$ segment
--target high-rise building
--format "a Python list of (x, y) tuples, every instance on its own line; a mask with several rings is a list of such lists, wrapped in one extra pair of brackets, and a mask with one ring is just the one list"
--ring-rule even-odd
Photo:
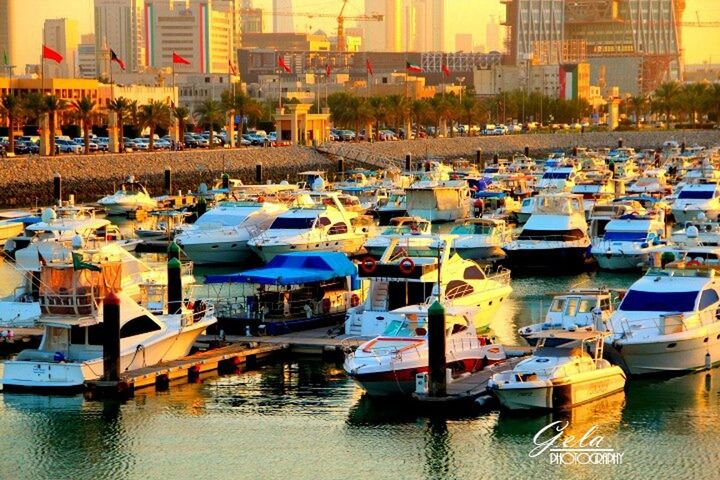
[(407, 47), (404, 33), (407, 25), (405, 17), (404, 3), (403, 0), (365, 0), (365, 14), (370, 15), (379, 14), (384, 16), (383, 22), (372, 22), (374, 21), (363, 22), (364, 40), (364, 50), (369, 51), (380, 51), (399, 52), (404, 51)]
[(146, 26), (144, 38), (145, 64), (153, 68), (172, 67), (173, 52), (190, 61), (190, 65), (179, 65), (175, 68), (180, 72), (223, 73), (228, 72), (228, 60), (234, 60), (234, 52), (239, 36), (239, 22), (240, 12), (235, 0), (186, 0), (179, 2), (171, 0), (150, 0), (144, 6), (144, 17)]
[(465, 52), (472, 52), (474, 47), (473, 40), (473, 33), (457, 33), (455, 36), (455, 50)]
[(444, 26), (444, 4), (443, 0), (413, 0), (407, 3), (407, 11), (406, 18), (412, 19), (414, 24), (408, 28), (408, 34), (412, 39), (412, 46), (415, 51), (443, 51), (445, 31)]
[(81, 78), (98, 78), (99, 74), (98, 65), (98, 58), (96, 48), (95, 34), (86, 34), (81, 36), (81, 40), (77, 47), (77, 76)]
[[(275, 14), (273, 17), (273, 33), (294, 33), (294, 17), (286, 14), (293, 12), (292, 5), (292, 0), (273, 0), (273, 13)], [(278, 15), (278, 13), (284, 13), (284, 15)]]
[(608, 71), (608, 84), (619, 86), (621, 91), (631, 93), (652, 91), (664, 79), (680, 79), (680, 57), (682, 50), (679, 24), (685, 7), (685, 0), (506, 0), (506, 24), (509, 29), (509, 52), (511, 59), (520, 64), (532, 56), (533, 62), (554, 63), (558, 64), (588, 62), (594, 77), (602, 70)]
[(491, 17), (489, 22), (486, 25), (486, 39), (485, 46), (488, 52), (495, 51), (502, 51), (501, 42), (501, 37), (500, 26), (497, 21), (497, 17)]
[(241, 11), (241, 33), (264, 33), (263, 22), (263, 10), (259, 8), (254, 8), (250, 7), (246, 8), (244, 7)]
[[(11, 73), (7, 71), (16, 59), (13, 50), (12, 52), (13, 40), (13, 28), (14, 24), (13, 5), (13, 0), (0, 0), (0, 72), (3, 74)], [(5, 57), (7, 57), (8, 63), (8, 68), (4, 64)]]
[[(96, 52), (101, 52), (104, 45), (113, 50), (125, 63), (128, 72), (136, 73), (143, 70), (147, 65), (145, 47), (145, 17), (146, 9), (144, 0), (94, 0), (95, 22), (95, 46)], [(98, 72), (102, 72), (108, 68), (98, 60)]]
[(76, 56), (76, 49), (79, 42), (78, 29), (77, 22), (72, 19), (62, 18), (60, 19), (48, 19), (44, 21), (43, 36), (43, 43), (59, 53), (63, 56), (63, 61), (58, 64), (51, 61), (45, 61), (44, 75), (48, 78), (67, 78), (75, 76)]

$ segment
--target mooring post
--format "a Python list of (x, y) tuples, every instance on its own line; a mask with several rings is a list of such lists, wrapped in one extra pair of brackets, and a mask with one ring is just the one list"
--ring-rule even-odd
[(530, 156), (530, 150), (529, 146), (525, 146), (524, 148), (524, 152), (525, 156), (529, 158)]
[(412, 157), (410, 153), (406, 153), (405, 158), (405, 169), (406, 171), (410, 171), (411, 169), (411, 165)]
[(120, 298), (112, 291), (105, 296), (103, 303), (103, 320), (102, 324), (103, 336), (103, 381), (118, 382), (120, 377)]
[(618, 141), (618, 148), (622, 148), (623, 146), (623, 138), (619, 138)]
[(61, 206), (62, 200), (62, 177), (59, 173), (55, 173), (53, 179), (53, 199), (55, 203), (59, 206)]
[(482, 153), (483, 153), (482, 148), (478, 148), (476, 151), (476, 167), (481, 171), (485, 170), (484, 159)]
[(445, 308), (436, 300), (428, 310), (428, 342), (429, 364), (429, 396), (434, 397), (441, 397), (446, 395), (447, 389), (446, 366), (446, 349), (445, 326)]
[(229, 180), (230, 178), (228, 174), (227, 173), (223, 173), (222, 177), (222, 188), (226, 190), (229, 190)]
[(183, 292), (182, 291), (182, 265), (178, 258), (170, 258), (167, 263), (168, 293), (168, 314), (172, 315), (181, 313), (182, 309)]
[(261, 184), (262, 182), (262, 165), (259, 161), (257, 164), (256, 162), (256, 176), (255, 181), (256, 179), (256, 184)]
[(172, 170), (170, 166), (166, 166), (164, 172), (164, 193), (169, 196), (172, 192)]
[(197, 211), (196, 215), (198, 219), (199, 218), (207, 211), (207, 203), (204, 197), (205, 196), (200, 196), (200, 197), (197, 203)]
[(340, 156), (339, 158), (338, 156), (338, 165), (337, 163), (338, 174), (341, 179), (344, 179), (344, 157)]
[(173, 241), (168, 245), (167, 252), (168, 260), (173, 259), (179, 259), (180, 253), (180, 248), (178, 244), (174, 241)]

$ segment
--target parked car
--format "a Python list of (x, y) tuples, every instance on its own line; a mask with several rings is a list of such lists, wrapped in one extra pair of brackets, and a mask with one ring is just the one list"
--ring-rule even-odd
[(62, 139), (58, 138), (55, 142), (56, 147), (59, 153), (67, 153), (78, 154), (83, 152), (83, 146), (78, 144), (71, 140)]
[(149, 139), (145, 138), (135, 138), (134, 140), (135, 146), (134, 148), (138, 150), (148, 150), (149, 148)]
[(183, 139), (184, 143), (187, 148), (198, 148), (199, 146), (199, 142), (197, 138), (194, 135), (190, 134), (185, 134)]
[(107, 137), (98, 137), (94, 140), (97, 145), (99, 151), (105, 151), (105, 152), (109, 150), (109, 138)]
[[(91, 152), (95, 152), (99, 150), (99, 147), (97, 143), (96, 143), (92, 140), (90, 140), (88, 144), (89, 150)], [(72, 141), (79, 145), (83, 148), (83, 152), (85, 147), (84, 140), (82, 137), (77, 137), (72, 139)]]
[(350, 130), (341, 130), (339, 131), (338, 132), (339, 140), (344, 141), (351, 141), (355, 139), (356, 135), (354, 131)]

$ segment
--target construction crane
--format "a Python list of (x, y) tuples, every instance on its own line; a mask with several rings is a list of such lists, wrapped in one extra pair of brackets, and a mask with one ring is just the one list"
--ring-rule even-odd
[(381, 14), (359, 15), (347, 16), (343, 13), (349, 0), (343, 0), (343, 4), (338, 15), (328, 13), (292, 12), (267, 12), (263, 11), (263, 15), (278, 16), (297, 16), (309, 18), (336, 18), (337, 22), (337, 47), (338, 51), (345, 51), (346, 47), (345, 37), (345, 28), (344, 26), (345, 20), (358, 21), (383, 21), (385, 16)]
[(713, 28), (720, 27), (720, 21), (702, 21), (698, 11), (696, 11), (696, 21), (687, 21), (679, 22), (680, 27), (693, 28)]

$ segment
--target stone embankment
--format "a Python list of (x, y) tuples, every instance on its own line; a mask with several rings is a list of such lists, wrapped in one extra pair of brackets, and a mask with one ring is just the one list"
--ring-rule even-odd
[(233, 178), (239, 178), (246, 182), (254, 183), (256, 163), (263, 164), (263, 178), (278, 181), (288, 178), (295, 182), (297, 172), (310, 169), (327, 169), (335, 164), (324, 155), (309, 148), (297, 147), (257, 148), (202, 150), (188, 150), (180, 152), (139, 152), (123, 154), (105, 154), (46, 157), (23, 157), (0, 159), (0, 207), (22, 207), (52, 204), (53, 176), (58, 172), (62, 177), (64, 198), (73, 193), (77, 202), (92, 202), (112, 192), (127, 176), (132, 175), (146, 186), (152, 195), (162, 195), (164, 171), (167, 166), (172, 167), (173, 191), (197, 190), (198, 185), (203, 182), (212, 187), (225, 171)]
[(399, 166), (408, 152), (415, 158), (439, 158), (448, 159), (464, 157), (474, 157), (477, 149), (481, 149), (486, 159), (495, 154), (506, 156), (516, 152), (521, 152), (526, 146), (530, 148), (532, 156), (540, 155), (559, 148), (568, 150), (575, 146), (592, 148), (613, 147), (617, 145), (620, 138), (625, 146), (639, 149), (660, 147), (665, 141), (672, 140), (685, 143), (689, 146), (695, 145), (712, 146), (720, 143), (720, 130), (690, 130), (684, 131), (671, 130), (667, 131), (623, 132), (607, 132), (536, 134), (497, 136), (485, 136), (413, 140), (371, 143), (365, 142), (342, 142), (323, 145), (323, 151), (342, 156), (347, 160), (361, 160), (371, 164), (386, 165), (391, 162)]
[(256, 163), (263, 164), (263, 178), (278, 181), (285, 179), (296, 181), (298, 172), (312, 169), (335, 170), (337, 154), (345, 158), (346, 169), (357, 163), (379, 168), (402, 165), (404, 156), (409, 152), (415, 159), (427, 157), (450, 159), (462, 157), (473, 158), (478, 147), (483, 150), (483, 155), (488, 159), (494, 154), (506, 156), (529, 147), (533, 156), (541, 155), (556, 148), (569, 149), (576, 145), (595, 148), (616, 146), (621, 137), (626, 146), (637, 148), (656, 148), (668, 140), (708, 146), (720, 145), (720, 130), (704, 131), (672, 131), (568, 133), (515, 135), (497, 137), (469, 137), (382, 142), (345, 142), (323, 144), (320, 152), (305, 147), (224, 149), (122, 154), (99, 154), (87, 156), (27, 157), (0, 159), (0, 207), (25, 207), (52, 204), (52, 180), (55, 173), (62, 175), (64, 196), (74, 194), (77, 202), (92, 202), (109, 193), (129, 175), (144, 183), (153, 195), (161, 195), (163, 186), (163, 173), (167, 165), (173, 169), (173, 190), (195, 190), (203, 182), (211, 186), (226, 171), (231, 177), (254, 183)]

